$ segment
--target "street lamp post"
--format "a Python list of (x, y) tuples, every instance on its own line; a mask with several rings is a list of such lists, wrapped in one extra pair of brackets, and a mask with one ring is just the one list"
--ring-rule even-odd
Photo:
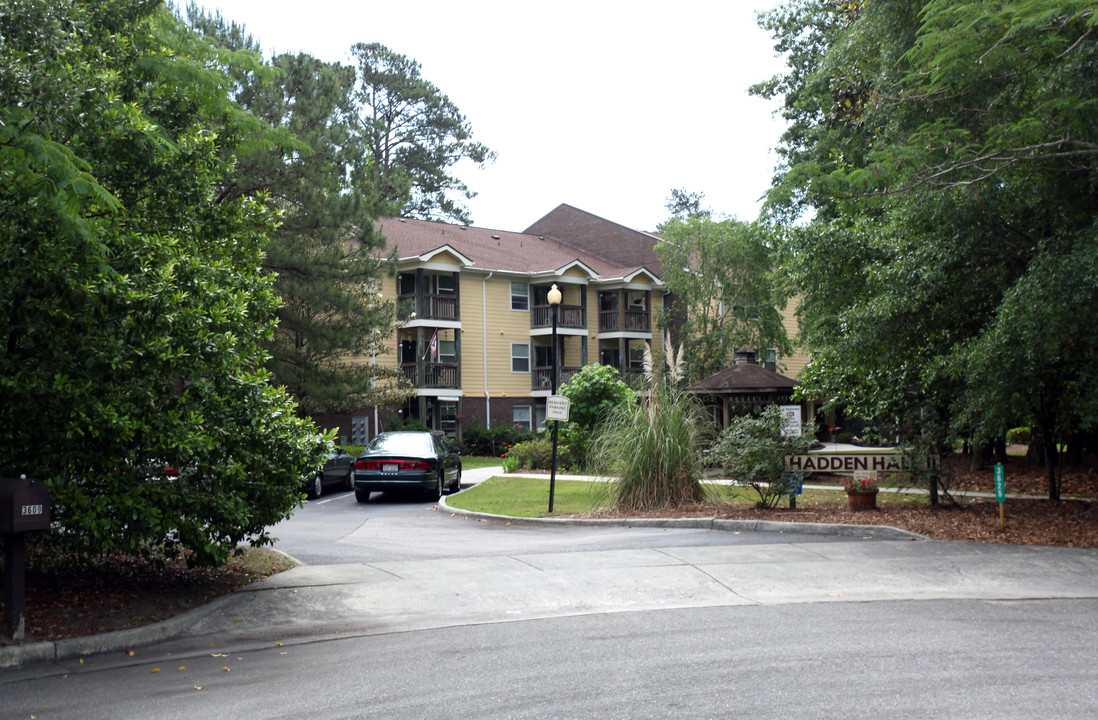
[[(551, 307), (552, 323), (551, 372), (551, 395), (556, 396), (558, 385), (557, 334), (559, 306), (562, 300), (562, 293), (554, 283), (547, 294), (547, 299)], [(553, 419), (552, 442), (551, 471), (548, 512), (552, 515), (554, 508), (555, 480), (557, 463), (558, 431), (559, 421)]]

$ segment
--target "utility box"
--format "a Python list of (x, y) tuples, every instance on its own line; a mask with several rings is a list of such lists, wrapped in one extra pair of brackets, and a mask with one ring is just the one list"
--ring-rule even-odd
[(41, 481), (23, 476), (19, 478), (0, 478), (0, 534), (7, 535), (20, 534), (33, 531), (45, 531), (50, 529), (50, 505), (49, 496), (45, 484)]

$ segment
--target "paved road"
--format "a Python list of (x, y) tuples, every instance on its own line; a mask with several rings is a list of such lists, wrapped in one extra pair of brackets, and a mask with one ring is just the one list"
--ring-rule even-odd
[(864, 528), (849, 536), (721, 531), (681, 527), (535, 525), (488, 522), (437, 511), (431, 502), (384, 499), (363, 506), (341, 492), (311, 503), (275, 532), (281, 548), (309, 563), (215, 603), (177, 639), (136, 648), (134, 654), (85, 655), (0, 672), (0, 717), (192, 717), (212, 713), (260, 717), (842, 717), (1098, 717), (1098, 555), (1096, 551), (879, 538)]

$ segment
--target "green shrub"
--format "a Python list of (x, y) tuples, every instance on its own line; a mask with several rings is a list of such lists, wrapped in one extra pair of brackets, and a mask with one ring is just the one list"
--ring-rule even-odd
[(589, 467), (589, 452), (592, 433), (588, 428), (570, 422), (565, 424), (560, 428), (558, 436), (558, 467), (565, 467), (574, 469), (578, 471), (583, 470)]
[(509, 426), (500, 426), (493, 428), (473, 428), (463, 431), (463, 454), (473, 456), (499, 457), (504, 455), (508, 448), (525, 439), (532, 437), (530, 433), (521, 432)]
[(593, 364), (585, 366), (560, 388), (560, 394), (570, 400), (569, 418), (571, 422), (587, 429), (592, 430), (617, 407), (635, 402), (637, 396), (622, 379), (621, 374), (612, 367), (599, 364)]
[(743, 416), (735, 418), (723, 432), (711, 451), (709, 458), (711, 463), (727, 471), (736, 484), (752, 488), (759, 495), (761, 507), (767, 508), (775, 506), (785, 492), (782, 476), (786, 455), (802, 455), (816, 442), (810, 426), (804, 426), (801, 436), (783, 435), (785, 419), (779, 407), (771, 404), (756, 416)]
[(1006, 439), (1007, 444), (1016, 445), (1027, 445), (1031, 444), (1031, 427), (1020, 427), (1007, 430)]
[(506, 452), (503, 463), (505, 472), (510, 472), (520, 469), (542, 469), (547, 470), (551, 469), (552, 442), (545, 438), (538, 438), (516, 444)]

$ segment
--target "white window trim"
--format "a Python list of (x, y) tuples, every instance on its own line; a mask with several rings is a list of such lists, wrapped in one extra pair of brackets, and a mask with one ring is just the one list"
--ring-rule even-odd
[[(531, 371), (532, 360), (530, 356), (530, 343), (511, 343), (511, 369), (512, 373), (521, 374), (529, 374)], [(515, 349), (517, 347), (525, 347), (526, 355), (520, 358), (526, 360), (527, 368), (525, 371), (521, 370), (515, 370), (515, 362), (516, 358)]]
[[(510, 287), (511, 309), (513, 311), (524, 312), (529, 312), (531, 303), (530, 292), (530, 288), (529, 284), (516, 281), (511, 281)], [(521, 286), (525, 288), (525, 295), (520, 295), (517, 297), (524, 297), (526, 301), (526, 308), (515, 308), (515, 301), (516, 295), (514, 291), (516, 285)]]
[[(512, 407), (512, 427), (514, 428), (518, 425), (523, 425), (528, 432), (532, 430), (533, 416), (532, 407), (529, 405), (517, 405)], [(521, 420), (516, 417), (516, 412), (520, 410), (525, 410), (526, 414), (526, 420)]]

